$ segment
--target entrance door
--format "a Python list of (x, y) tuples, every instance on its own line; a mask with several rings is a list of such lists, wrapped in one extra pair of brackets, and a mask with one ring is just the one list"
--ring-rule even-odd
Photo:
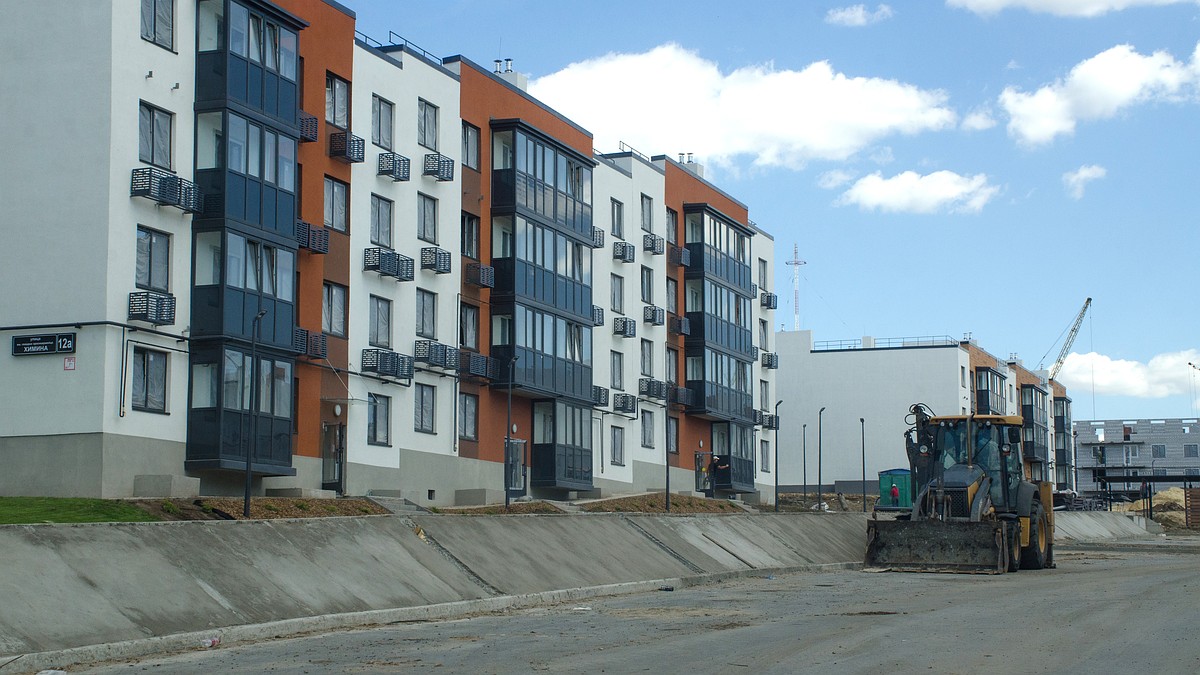
[(323, 426), (322, 441), (322, 489), (335, 491), (339, 494), (344, 494), (344, 457), (345, 425), (337, 424), (328, 424)]

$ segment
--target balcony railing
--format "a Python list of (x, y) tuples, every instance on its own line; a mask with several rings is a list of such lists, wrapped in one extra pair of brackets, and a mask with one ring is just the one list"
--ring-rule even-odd
[(761, 354), (761, 364), (764, 369), (778, 369), (779, 365), (779, 353), (763, 352)]
[(663, 237), (652, 234), (645, 234), (643, 237), (643, 250), (651, 253), (654, 255), (663, 255), (665, 252), (665, 241)]
[(631, 263), (635, 260), (636, 250), (632, 243), (618, 241), (613, 243), (613, 259), (625, 263)]
[(491, 266), (478, 263), (469, 263), (466, 267), (466, 279), (468, 283), (483, 288), (495, 288), (495, 269)]
[(133, 169), (131, 177), (131, 197), (144, 197), (159, 204), (178, 208), (189, 213), (199, 213), (203, 211), (204, 205), (203, 196), (195, 184), (176, 175), (158, 168), (144, 167)]
[(414, 344), (414, 361), (436, 367), (443, 368), (451, 367), (449, 352), (455, 351), (453, 367), (457, 369), (458, 362), (457, 351), (444, 344), (431, 340), (417, 340)]
[(633, 318), (621, 317), (615, 317), (614, 324), (613, 334), (621, 337), (628, 338), (636, 337), (636, 323)]
[(767, 309), (777, 309), (778, 305), (778, 296), (774, 293), (764, 291), (760, 295), (760, 307)]
[(639, 378), (639, 395), (642, 396), (662, 400), (666, 400), (668, 395), (668, 386), (666, 382), (657, 380), (650, 378)]
[(173, 325), (175, 321), (176, 299), (173, 295), (152, 291), (140, 291), (130, 293), (129, 298), (128, 319), (147, 322), (156, 325)]
[(309, 340), (307, 354), (310, 358), (323, 359), (327, 358), (328, 352), (327, 335), (322, 332), (315, 332), (309, 334)]
[(689, 318), (672, 316), (669, 322), (669, 332), (676, 335), (689, 336), (691, 333), (690, 322)]
[(762, 424), (764, 430), (778, 430), (780, 426), (780, 419), (778, 415), (770, 414), (764, 414)]
[(321, 225), (314, 225), (298, 219), (295, 224), (295, 238), (300, 247), (307, 249), (316, 254), (327, 254), (329, 247), (329, 230)]
[(670, 386), (668, 390), (668, 402), (680, 405), (686, 407), (692, 406), (694, 402), (694, 392), (690, 389), (686, 387)]
[(431, 270), (438, 274), (447, 274), (451, 272), (452, 262), (452, 257), (450, 251), (436, 247), (425, 247), (421, 249), (421, 269), (426, 270)]
[(603, 229), (593, 226), (592, 229), (592, 248), (596, 249), (603, 248), (605, 244), (605, 232)]
[(424, 156), (423, 175), (432, 177), (441, 182), (452, 181), (454, 177), (455, 164), (452, 158), (436, 153), (429, 153)]
[(592, 385), (592, 404), (598, 406), (607, 406), (609, 402), (609, 397), (610, 393), (608, 388), (597, 385)]
[(302, 110), (298, 111), (299, 120), (300, 142), (316, 142), (319, 138), (318, 118)]
[(406, 256), (397, 253), (390, 249), (374, 247), (364, 249), (364, 271), (376, 271), (382, 276), (394, 277), (399, 281), (412, 281), (414, 277), (414, 261)]
[(689, 267), (691, 263), (691, 252), (689, 249), (676, 246), (672, 246), (671, 249), (669, 259), (670, 263), (682, 267)]
[(637, 412), (637, 397), (630, 394), (619, 393), (612, 396), (613, 405), (614, 411), (633, 414)]
[(493, 360), (487, 356), (472, 352), (459, 350), (458, 372), (462, 375), (466, 375), (480, 378), (491, 379), (494, 375), (495, 368)]
[(603, 308), (593, 304), (592, 311), (593, 326), (599, 327), (604, 325), (605, 321)]
[(333, 158), (346, 163), (362, 163), (365, 158), (365, 140), (347, 131), (331, 133), (329, 144), (329, 155)]
[(395, 182), (406, 181), (410, 179), (410, 159), (396, 153), (386, 152), (378, 155), (377, 170), (377, 175), (387, 177), (391, 179)]
[(664, 325), (666, 313), (664, 309), (653, 305), (644, 305), (643, 318), (644, 322), (654, 326), (659, 326)]
[(412, 379), (414, 372), (414, 363), (412, 357), (383, 349), (363, 349), (360, 367), (363, 372), (372, 372), (381, 376), (405, 379)]

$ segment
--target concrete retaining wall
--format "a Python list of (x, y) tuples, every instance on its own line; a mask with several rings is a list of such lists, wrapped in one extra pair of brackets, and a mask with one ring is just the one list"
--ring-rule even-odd
[[(129, 641), (152, 642), (165, 636), (283, 622), (291, 632), (305, 630), (304, 618), (346, 614), (375, 612), (453, 603), (501, 602), (512, 596), (604, 586), (640, 590), (647, 581), (861, 562), (865, 543), (865, 515), (852, 513), (683, 516), (596, 515), (487, 517), (430, 515), (272, 521), (0, 526), (0, 664), (13, 655)], [(1131, 521), (1118, 514), (1058, 514), (1058, 531), (1089, 539), (1135, 536)], [(306, 627), (343, 625), (327, 620)]]

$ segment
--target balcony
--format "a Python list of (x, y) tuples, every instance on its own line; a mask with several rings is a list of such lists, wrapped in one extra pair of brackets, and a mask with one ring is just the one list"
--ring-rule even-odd
[(317, 359), (326, 359), (328, 354), (327, 339), (327, 335), (322, 332), (317, 332), (309, 334), (308, 341), (307, 356)]
[(204, 198), (195, 184), (169, 172), (156, 168), (144, 167), (133, 169), (131, 177), (131, 197), (144, 197), (160, 205), (172, 206), (193, 214), (202, 212), (204, 207)]
[(592, 311), (593, 326), (598, 327), (603, 326), (605, 322), (604, 315), (604, 308), (593, 304)]
[(760, 306), (765, 309), (769, 309), (773, 310), (778, 308), (778, 296), (774, 293), (764, 291), (760, 295)]
[(617, 317), (614, 320), (613, 334), (620, 337), (629, 338), (636, 337), (636, 323), (633, 318)]
[(173, 325), (175, 321), (176, 299), (173, 295), (151, 291), (138, 291), (129, 294), (128, 321), (141, 321), (157, 325)]
[(467, 351), (459, 350), (458, 373), (462, 375), (487, 379), (492, 379), (494, 367), (492, 359), (484, 355)]
[(764, 430), (778, 430), (780, 426), (780, 419), (778, 415), (770, 414), (764, 414), (763, 416), (762, 425)]
[(410, 159), (396, 153), (386, 152), (378, 155), (377, 172), (377, 176), (381, 176), (389, 178), (395, 182), (406, 181), (410, 180)]
[(347, 131), (333, 133), (330, 135), (329, 152), (330, 157), (346, 163), (362, 163), (365, 158), (365, 142), (363, 138), (354, 135)]
[(433, 367), (444, 368), (450, 368), (451, 358), (447, 352), (455, 351), (453, 368), (457, 369), (457, 351), (441, 343), (431, 340), (417, 340), (414, 344), (414, 362), (423, 363)]
[(613, 407), (615, 412), (619, 412), (632, 414), (637, 412), (637, 397), (630, 394), (619, 393), (612, 396)]
[(630, 263), (634, 262), (636, 253), (635, 248), (632, 243), (618, 241), (613, 243), (613, 259), (625, 263)]
[(650, 378), (639, 378), (639, 396), (662, 400), (666, 400), (668, 395), (668, 387), (666, 382), (657, 380)]
[(753, 424), (757, 426), (762, 426), (765, 414), (762, 410), (756, 409), (752, 413), (753, 420)]
[(423, 175), (433, 177), (440, 182), (452, 181), (454, 179), (455, 163), (452, 158), (436, 153), (429, 153), (424, 156)]
[(297, 353), (302, 355), (307, 354), (309, 341), (309, 330), (302, 328), (295, 328), (293, 332), (293, 337), (292, 350)]
[[(431, 270), (438, 274), (450, 274), (452, 265), (452, 257), (450, 251), (437, 247), (425, 247), (421, 249), (421, 270)], [(494, 274), (493, 276), (493, 287), (494, 285)]]
[(295, 224), (295, 239), (300, 247), (311, 251), (316, 254), (328, 254), (330, 236), (328, 229), (323, 226), (314, 225), (298, 219)]
[(412, 379), (414, 371), (414, 363), (412, 357), (383, 349), (363, 349), (360, 367), (362, 371), (375, 373), (380, 376), (404, 379)]
[(655, 255), (663, 255), (665, 252), (665, 241), (663, 237), (652, 234), (645, 234), (643, 237), (643, 251), (649, 252)]
[(597, 385), (592, 385), (592, 403), (596, 406), (607, 406), (609, 402), (609, 389), (605, 387)]
[(682, 267), (689, 267), (691, 263), (691, 252), (689, 249), (676, 246), (672, 246), (669, 257), (669, 262), (674, 265)]
[(671, 316), (669, 322), (669, 333), (676, 335), (689, 336), (691, 333), (690, 322), (688, 318), (683, 317)]
[(666, 314), (664, 309), (653, 305), (646, 305), (643, 309), (643, 318), (644, 322), (654, 326), (664, 326)]
[(761, 355), (761, 364), (764, 369), (778, 369), (779, 365), (779, 357), (778, 353), (763, 352)]
[(314, 116), (302, 110), (298, 110), (300, 137), (300, 142), (316, 142), (319, 138), (319, 132), (318, 119)]
[(691, 407), (694, 403), (694, 392), (690, 389), (686, 387), (670, 386), (667, 393), (667, 398), (668, 402), (680, 405), (684, 407)]
[(394, 277), (399, 281), (412, 281), (414, 277), (414, 261), (406, 256), (401, 255), (390, 249), (375, 247), (364, 249), (364, 271), (376, 271), (382, 276)]
[(593, 226), (592, 229), (592, 249), (599, 249), (605, 247), (605, 232), (603, 229)]
[(466, 279), (467, 283), (483, 288), (495, 288), (495, 269), (491, 266), (478, 263), (469, 263), (466, 267)]

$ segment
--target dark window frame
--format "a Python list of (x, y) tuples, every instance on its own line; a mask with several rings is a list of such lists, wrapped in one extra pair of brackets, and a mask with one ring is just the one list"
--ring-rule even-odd
[[(133, 355), (132, 381), (131, 392), (131, 407), (136, 411), (159, 413), (167, 413), (167, 408), (169, 369), (169, 353), (140, 346), (134, 346)], [(150, 395), (149, 378), (151, 374), (148, 369), (150, 365), (150, 355), (155, 355), (162, 358), (161, 375), (162, 380), (161, 387), (162, 395), (161, 408), (154, 405), (149, 399)], [(141, 392), (141, 400), (138, 399), (138, 388), (139, 372), (142, 381)]]

